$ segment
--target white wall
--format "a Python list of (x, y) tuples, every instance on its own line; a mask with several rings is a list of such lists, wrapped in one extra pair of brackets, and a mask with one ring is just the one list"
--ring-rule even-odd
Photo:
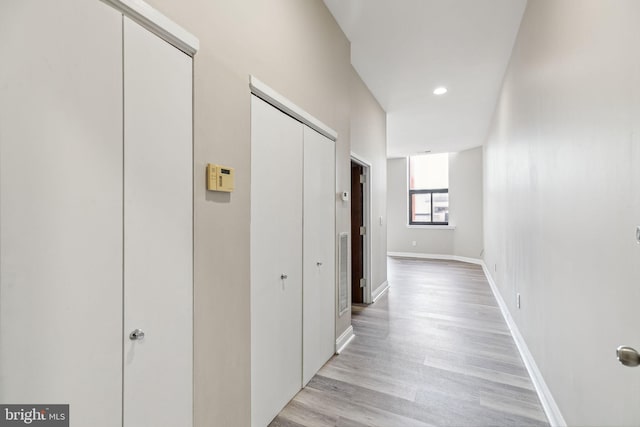
[(481, 146), (477, 148), (450, 154), (449, 163), (449, 177), (451, 221), (456, 227), (452, 234), (454, 255), (469, 258), (481, 259), (483, 255), (483, 210), (482, 205), (483, 201), (482, 188), (482, 159), (483, 151)]
[[(634, 231), (640, 220), (640, 57), (638, 50), (640, 39), (640, 3), (636, 0), (529, 0), (500, 96), (484, 155), (485, 259), (500, 290), (566, 420), (571, 426), (640, 425), (640, 370), (621, 367), (615, 359), (615, 348), (624, 343), (640, 348), (639, 316), (640, 288), (640, 245), (635, 243)], [(521, 310), (515, 307), (515, 293), (521, 293)]]
[[(482, 170), (482, 147), (449, 154), (449, 193), (450, 201), (449, 224), (455, 225), (455, 229), (442, 229), (416, 226), (408, 227), (407, 159), (389, 159), (387, 172), (388, 192), (388, 252), (395, 253), (430, 254), (458, 256), (478, 259), (482, 259), (483, 243)], [(411, 245), (414, 240), (416, 245)]]
[(375, 295), (377, 289), (385, 284), (387, 280), (387, 264), (386, 260), (387, 244), (387, 171), (386, 148), (386, 114), (354, 70), (353, 71), (351, 85), (351, 152), (370, 163), (371, 213), (371, 227), (369, 231), (369, 236), (371, 240), (371, 270), (372, 294)]

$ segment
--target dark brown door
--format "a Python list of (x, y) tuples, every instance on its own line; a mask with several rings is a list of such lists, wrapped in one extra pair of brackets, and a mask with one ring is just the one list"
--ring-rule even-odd
[(361, 179), (364, 172), (362, 166), (351, 161), (351, 248), (352, 274), (351, 278), (352, 288), (352, 303), (363, 303), (363, 289), (361, 286), (361, 280), (364, 276), (363, 266), (364, 246), (364, 237), (361, 232), (361, 228), (364, 226), (363, 209), (363, 185)]

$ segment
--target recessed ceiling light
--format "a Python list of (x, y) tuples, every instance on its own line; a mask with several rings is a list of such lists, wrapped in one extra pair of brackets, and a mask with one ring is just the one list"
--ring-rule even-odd
[(436, 95), (442, 95), (448, 92), (446, 87), (438, 87), (432, 92)]

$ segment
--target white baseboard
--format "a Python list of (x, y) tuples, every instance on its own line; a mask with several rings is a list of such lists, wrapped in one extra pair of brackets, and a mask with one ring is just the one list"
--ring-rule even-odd
[(408, 252), (388, 252), (387, 256), (409, 258), (426, 259), (447, 260), (451, 260), (469, 263), (480, 265), (483, 265), (483, 260), (474, 258), (458, 256), (457, 255), (439, 254), (416, 253)]
[(350, 325), (340, 336), (336, 341), (336, 354), (341, 354), (348, 345), (355, 337), (353, 329), (353, 326)]
[(508, 309), (506, 304), (486, 266), (483, 260), (452, 255), (434, 254), (403, 252), (387, 252), (388, 256), (409, 258), (426, 259), (453, 260), (481, 265), (485, 275), (511, 333), (540, 400), (544, 411), (552, 427), (566, 427), (567, 425), (556, 402), (555, 401), (525, 341)]
[(387, 252), (387, 256), (397, 257), (410, 258), (429, 259), (433, 259), (452, 260), (453, 255), (430, 254), (424, 253), (402, 252)]
[(509, 328), (535, 388), (549, 422), (552, 427), (566, 427), (567, 425), (556, 402), (555, 401), (527, 345), (507, 307), (507, 306), (485, 264), (482, 262), (481, 264), (492, 291), (497, 301), (503, 316)]
[(389, 287), (389, 285), (388, 281), (386, 281), (383, 283), (374, 290), (372, 294), (372, 302), (375, 303), (384, 293), (388, 291)]
[(457, 256), (453, 256), (453, 260), (474, 264), (481, 265), (483, 265), (483, 260), (474, 258), (458, 256), (456, 255)]

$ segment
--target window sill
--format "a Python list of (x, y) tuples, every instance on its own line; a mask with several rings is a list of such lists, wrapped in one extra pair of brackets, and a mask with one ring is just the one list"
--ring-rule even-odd
[(455, 230), (457, 226), (453, 225), (409, 225), (408, 223), (407, 228), (425, 229), (436, 230)]

